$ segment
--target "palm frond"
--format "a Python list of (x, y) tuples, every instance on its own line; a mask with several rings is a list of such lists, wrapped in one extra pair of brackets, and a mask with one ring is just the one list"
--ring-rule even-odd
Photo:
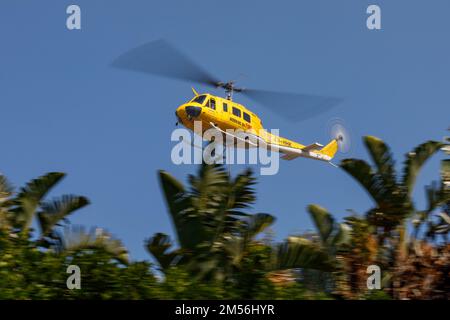
[(257, 235), (264, 231), (267, 228), (271, 226), (275, 222), (276, 218), (273, 216), (269, 214), (262, 213), (258, 213), (252, 215), (248, 217), (247, 222), (246, 220), (244, 231), (246, 238), (251, 239), (252, 239)]
[(377, 167), (378, 173), (383, 181), (384, 186), (393, 188), (396, 184), (395, 162), (393, 158), (392, 154), (389, 148), (386, 143), (382, 140), (376, 137), (372, 136), (365, 136), (364, 139), (365, 144), (373, 161)]
[(383, 194), (382, 186), (380, 182), (370, 166), (366, 161), (357, 159), (345, 159), (341, 161), (340, 167), (354, 178), (364, 189), (371, 196), (375, 203), (379, 204), (384, 201)]
[(336, 223), (332, 215), (324, 208), (318, 205), (309, 205), (307, 208), (318, 231), (321, 239), (322, 244), (331, 254), (335, 254), (336, 251), (340, 246), (349, 242), (350, 238), (351, 229), (349, 225), (345, 223)]
[(110, 254), (118, 261), (125, 264), (129, 263), (129, 258), (128, 251), (120, 240), (115, 238), (108, 232), (101, 228), (93, 228), (88, 232), (83, 226), (73, 226), (65, 228), (61, 236), (61, 252), (75, 252), (100, 249)]
[(197, 245), (210, 238), (199, 217), (193, 216), (188, 216), (191, 208), (191, 200), (187, 195), (185, 190), (182, 184), (167, 172), (163, 171), (159, 171), (159, 177), (163, 192), (175, 230), (178, 242), (182, 248), (189, 250), (194, 250)]
[(438, 151), (443, 145), (443, 143), (435, 141), (428, 141), (416, 147), (413, 151), (406, 155), (406, 159), (404, 165), (403, 175), (402, 179), (402, 183), (406, 188), (408, 193), (411, 194), (417, 177), (420, 170), (426, 161)]
[(324, 271), (332, 271), (334, 268), (334, 262), (325, 250), (320, 246), (306, 239), (299, 237), (289, 237), (286, 241), (278, 245), (275, 251), (275, 255), (273, 261), (272, 270), (279, 270), (297, 268), (312, 269)]
[(328, 242), (328, 240), (333, 231), (335, 223), (334, 219), (329, 212), (325, 209), (317, 205), (309, 205), (308, 210), (317, 229), (321, 238), (323, 244), (326, 245)]
[(34, 216), (38, 207), (45, 196), (65, 175), (64, 173), (56, 172), (52, 172), (32, 180), (24, 187), (20, 191), (17, 196), (13, 199), (15, 206), (12, 212), (13, 214), (12, 219), (15, 227), (20, 229), (24, 232), (28, 230), (31, 225)]
[(158, 233), (146, 241), (146, 248), (153, 256), (158, 262), (163, 270), (165, 270), (172, 266), (176, 264), (181, 260), (182, 256), (182, 250), (176, 250), (169, 252), (167, 251), (172, 247), (172, 243), (169, 236), (162, 233)]
[(8, 180), (4, 175), (0, 174), (0, 205), (5, 201), (11, 196), (13, 191), (13, 187), (12, 186)]
[(253, 187), (256, 183), (256, 179), (253, 175), (252, 169), (247, 169), (242, 173), (236, 176), (236, 177), (232, 183), (231, 193), (233, 198), (232, 206), (235, 208), (247, 208), (251, 206), (255, 202), (256, 198), (255, 191)]
[(38, 218), (41, 229), (42, 236), (46, 236), (49, 235), (53, 227), (57, 224), (75, 211), (89, 204), (89, 200), (85, 197), (72, 195), (63, 195), (63, 196), (41, 204), (41, 211), (38, 212)]

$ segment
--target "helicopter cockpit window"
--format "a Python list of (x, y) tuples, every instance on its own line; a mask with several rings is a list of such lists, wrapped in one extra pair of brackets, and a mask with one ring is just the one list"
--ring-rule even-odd
[(228, 107), (227, 103), (223, 103), (223, 110), (224, 112), (228, 112)]
[(190, 102), (196, 102), (200, 104), (203, 104), (206, 98), (206, 95), (201, 95), (196, 97)]
[(241, 110), (235, 107), (233, 107), (232, 110), (233, 115), (238, 116), (236, 117), (241, 117)]
[(244, 112), (243, 115), (244, 120), (250, 123), (251, 121), (251, 117), (248, 113)]

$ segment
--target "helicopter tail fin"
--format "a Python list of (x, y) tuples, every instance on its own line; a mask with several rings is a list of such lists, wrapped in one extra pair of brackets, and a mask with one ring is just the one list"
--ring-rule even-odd
[(336, 139), (334, 139), (319, 151), (321, 153), (331, 158), (332, 159), (338, 150), (338, 143)]

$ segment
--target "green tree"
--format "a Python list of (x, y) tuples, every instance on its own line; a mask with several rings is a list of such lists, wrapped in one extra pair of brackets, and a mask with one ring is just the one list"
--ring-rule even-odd
[(55, 172), (51, 172), (30, 181), (16, 194), (13, 193), (13, 189), (4, 176), (0, 176), (0, 208), (2, 216), (1, 222), (3, 226), (10, 227), (12, 233), (28, 236), (33, 220), (37, 218), (41, 233), (41, 239), (51, 239), (55, 236), (53, 232), (55, 226), (57, 226), (71, 214), (89, 203), (88, 199), (82, 196), (66, 195), (49, 200), (45, 200), (45, 196), (65, 177), (65, 173)]
[[(22, 237), (12, 237), (8, 234), (2, 233), (0, 237), (0, 299), (154, 299), (163, 296), (160, 286), (151, 271), (151, 265), (146, 262), (130, 262), (125, 264), (118, 260), (116, 254), (100, 246), (81, 247), (77, 249), (73, 249), (58, 253), (51, 250), (43, 250), (38, 246), (36, 241)], [(69, 265), (78, 265), (81, 270), (81, 290), (68, 290), (66, 283), (68, 276), (66, 270)]]
[[(378, 242), (378, 255), (377, 262), (385, 268), (395, 266), (395, 257), (399, 246), (403, 245), (405, 240), (406, 222), (415, 212), (414, 202), (411, 197), (416, 179), (420, 170), (427, 160), (441, 148), (443, 144), (436, 141), (428, 141), (418, 146), (408, 153), (404, 162), (403, 170), (401, 175), (397, 174), (393, 157), (389, 147), (381, 139), (371, 136), (366, 136), (363, 140), (375, 167), (370, 166), (366, 161), (358, 159), (346, 159), (341, 162), (341, 168), (353, 177), (366, 191), (374, 201), (375, 206), (366, 213), (366, 218), (370, 225), (374, 226), (373, 230)], [(395, 245), (386, 247), (386, 241), (396, 241)]]
[(171, 219), (174, 225), (179, 249), (172, 249), (172, 243), (167, 235), (159, 233), (147, 241), (147, 249), (159, 263), (163, 271), (174, 265), (185, 265), (188, 271), (201, 279), (229, 280), (244, 279), (241, 275), (246, 274), (245, 279), (250, 279), (252, 275), (259, 278), (269, 271), (303, 267), (331, 270), (333, 267), (326, 252), (319, 246), (305, 239), (290, 238), (282, 243), (267, 247), (257, 240), (257, 236), (273, 223), (275, 218), (267, 213), (249, 214), (247, 211), (255, 200), (255, 193), (253, 187), (255, 180), (251, 171), (247, 170), (233, 178), (229, 176), (222, 166), (202, 164), (197, 176), (189, 176), (189, 185), (186, 189), (182, 184), (166, 172), (160, 171), (159, 176)]
[[(123, 244), (101, 228), (96, 228), (88, 232), (82, 227), (75, 226), (60, 228), (67, 220), (68, 216), (89, 203), (86, 197), (67, 195), (45, 201), (45, 197), (51, 190), (65, 175), (61, 173), (49, 173), (31, 181), (16, 194), (5, 177), (0, 175), (0, 299), (24, 299), (121, 298), (156, 298), (156, 280), (151, 272), (149, 263), (129, 262), (128, 253)], [(66, 271), (68, 264), (76, 264), (81, 267), (83, 274), (83, 288), (79, 291), (71, 291), (67, 289), (66, 282), (67, 276)], [(31, 225), (36, 218), (41, 231), (39, 238), (32, 238)]]
[(202, 164), (199, 169), (198, 176), (189, 175), (189, 188), (186, 188), (168, 173), (163, 171), (159, 171), (159, 177), (171, 218), (173, 222), (178, 243), (180, 248), (169, 252), (172, 243), (167, 235), (159, 233), (147, 241), (147, 248), (159, 263), (163, 271), (171, 266), (184, 263), (191, 272), (202, 278), (223, 279), (239, 267), (246, 253), (249, 241), (255, 237), (274, 222), (275, 218), (267, 214), (261, 214), (250, 215), (245, 210), (249, 209), (255, 198), (255, 193), (253, 187), (255, 179), (249, 169), (233, 179), (228, 175), (223, 166)]
[[(429, 218), (435, 209), (449, 201), (448, 192), (444, 192), (443, 184), (439, 187), (435, 184), (427, 188), (429, 204), (426, 210), (418, 211), (411, 196), (418, 173), (428, 159), (441, 149), (444, 144), (434, 141), (429, 141), (422, 144), (406, 155), (402, 175), (397, 174), (395, 168), (395, 162), (388, 146), (381, 140), (372, 136), (365, 136), (364, 141), (375, 167), (370, 166), (367, 161), (356, 159), (346, 159), (341, 162), (341, 168), (353, 177), (366, 191), (373, 199), (375, 206), (366, 213), (364, 217), (354, 215), (346, 218), (346, 223), (350, 228), (350, 241), (344, 245), (338, 255), (342, 257), (343, 265), (340, 266), (346, 275), (346, 284), (340, 283), (341, 288), (345, 286), (351, 297), (355, 297), (365, 290), (365, 285), (362, 280), (365, 279), (365, 268), (372, 263), (376, 263), (382, 267), (384, 276), (384, 285), (392, 284), (391, 280), (395, 269), (398, 265), (397, 261), (402, 248), (407, 245), (406, 229), (408, 218), (417, 218), (415, 234), (418, 235), (418, 227), (426, 220), (434, 235), (437, 229), (443, 230), (443, 222), (437, 225), (430, 223)], [(319, 208), (309, 207), (316, 212), (317, 218), (327, 217), (318, 229), (323, 244), (324, 239), (323, 235), (329, 234), (333, 223), (327, 212)]]
[(413, 213), (414, 205), (411, 196), (417, 176), (424, 163), (442, 147), (442, 143), (435, 141), (428, 141), (418, 146), (406, 155), (403, 171), (399, 179), (395, 169), (395, 162), (388, 146), (381, 139), (371, 136), (366, 136), (363, 140), (371, 158), (374, 163), (374, 167), (371, 167), (366, 161), (358, 159), (346, 159), (341, 162), (341, 168), (353, 177), (366, 191), (371, 196), (376, 206), (367, 213), (367, 217), (371, 224), (380, 228), (380, 243), (384, 239), (387, 234), (403, 223), (405, 219)]

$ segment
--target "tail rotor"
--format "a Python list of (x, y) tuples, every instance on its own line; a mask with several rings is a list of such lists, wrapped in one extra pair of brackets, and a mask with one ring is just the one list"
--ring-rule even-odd
[(338, 144), (340, 152), (344, 154), (350, 153), (352, 149), (351, 136), (349, 131), (344, 124), (343, 119), (335, 118), (330, 121), (328, 125), (329, 129), (329, 134), (331, 138), (336, 140)]

